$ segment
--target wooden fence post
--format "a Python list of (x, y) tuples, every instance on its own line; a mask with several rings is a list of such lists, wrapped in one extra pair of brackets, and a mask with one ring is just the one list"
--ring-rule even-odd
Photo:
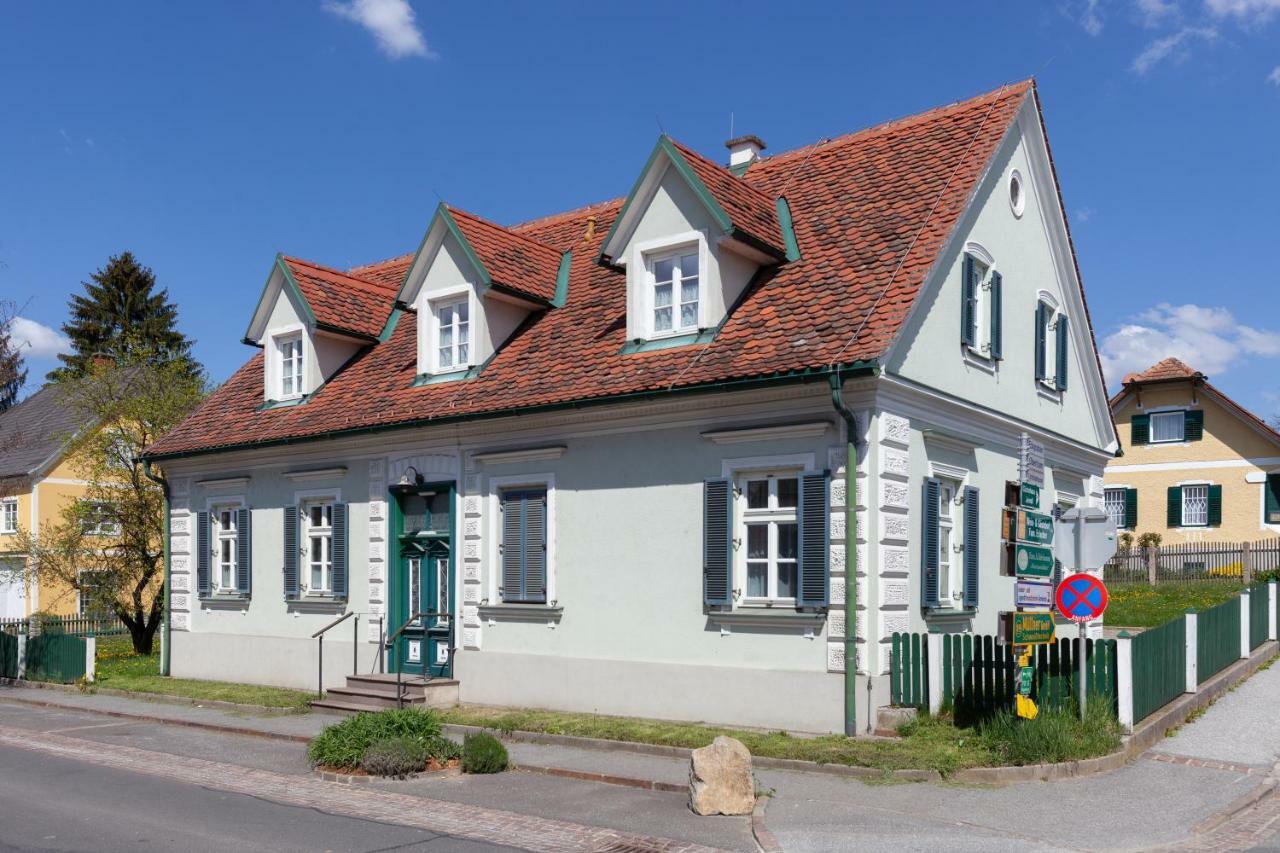
[(927, 649), (927, 699), (929, 712), (932, 716), (939, 714), (942, 707), (943, 693), (943, 664), (942, 635), (937, 633), (930, 633), (926, 635)]
[(1148, 546), (1146, 552), (1148, 579), (1150, 585), (1157, 585), (1158, 548), (1154, 546)]
[(1251, 595), (1250, 590), (1246, 588), (1241, 594), (1239, 600), (1241, 609), (1240, 624), (1240, 658), (1247, 659), (1250, 655), (1250, 599)]
[(1268, 615), (1269, 626), (1268, 629), (1268, 639), (1274, 641), (1278, 639), (1277, 630), (1277, 581), (1269, 581), (1267, 587), (1269, 600)]
[(1252, 561), (1252, 547), (1250, 542), (1246, 541), (1241, 544), (1242, 574), (1243, 583), (1247, 585), (1251, 583), (1253, 578)]
[(1123, 631), (1118, 635), (1116, 649), (1116, 662), (1118, 717), (1124, 733), (1132, 733), (1134, 724), (1134, 712), (1132, 648), (1132, 639), (1128, 632)]
[(1183, 617), (1185, 622), (1185, 668), (1186, 674), (1185, 693), (1198, 693), (1198, 620), (1197, 613), (1193, 610), (1187, 610)]

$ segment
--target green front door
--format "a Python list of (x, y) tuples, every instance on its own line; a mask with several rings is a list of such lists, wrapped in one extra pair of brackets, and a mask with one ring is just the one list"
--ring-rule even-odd
[(434, 677), (452, 677), (452, 620), (454, 556), (451, 541), (453, 525), (453, 491), (450, 483), (428, 492), (425, 488), (414, 493), (397, 495), (396, 534), (398, 557), (392, 591), (392, 626), (405, 626), (392, 651), (392, 663), (404, 673)]

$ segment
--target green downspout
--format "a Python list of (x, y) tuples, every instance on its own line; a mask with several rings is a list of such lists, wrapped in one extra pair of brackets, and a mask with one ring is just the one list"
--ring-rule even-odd
[(844, 421), (846, 428), (847, 457), (845, 478), (846, 482), (845, 567), (845, 617), (844, 646), (845, 651), (844, 686), (844, 729), (847, 736), (855, 736), (857, 732), (856, 699), (856, 591), (857, 564), (856, 535), (857, 474), (856, 421), (854, 414), (843, 401), (839, 368), (829, 376), (833, 406)]
[(149, 459), (144, 461), (143, 473), (149, 479), (161, 486), (163, 495), (163, 553), (164, 575), (163, 580), (162, 651), (160, 670), (162, 676), (170, 675), (171, 640), (170, 623), (171, 576), (170, 578), (171, 562), (170, 543), (171, 529), (170, 490), (168, 480), (152, 473), (152, 463)]

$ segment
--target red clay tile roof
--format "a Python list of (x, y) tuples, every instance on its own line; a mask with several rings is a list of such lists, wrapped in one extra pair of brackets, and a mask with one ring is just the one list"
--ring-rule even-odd
[(551, 302), (555, 296), (557, 275), (562, 252), (528, 235), (507, 229), (465, 211), (449, 207), (448, 211), (469, 245), (484, 266), (494, 284), (542, 302)]
[(414, 258), (415, 254), (411, 252), (400, 256), (371, 264), (359, 266), (348, 270), (348, 274), (369, 282), (390, 288), (394, 293), (400, 288), (408, 268)]
[[(363, 429), (487, 415), (548, 405), (709, 386), (729, 380), (786, 378), (877, 359), (891, 343), (1014, 116), (1035, 88), (1027, 81), (935, 110), (756, 162), (741, 180), (768, 199), (784, 193), (789, 201), (802, 258), (764, 270), (710, 343), (625, 355), (625, 273), (595, 263), (601, 242), (622, 205), (619, 199), (509, 228), (560, 251), (573, 250), (567, 305), (533, 315), (475, 379), (413, 386), (416, 369), (416, 315), (406, 311), (390, 339), (359, 354), (304, 405), (261, 411), (261, 354), (256, 355), (178, 427), (152, 447), (150, 455), (159, 457)], [(403, 257), (355, 269), (362, 279), (401, 279), (408, 261)]]
[(1205, 375), (1193, 369), (1177, 358), (1171, 357), (1161, 361), (1144, 371), (1137, 373), (1130, 373), (1124, 377), (1123, 384), (1169, 381), (1183, 379), (1205, 379)]
[(1143, 384), (1188, 381), (1198, 382), (1201, 389), (1213, 397), (1225, 408), (1268, 438), (1280, 445), (1280, 432), (1265, 421), (1238, 403), (1208, 381), (1208, 377), (1175, 357), (1171, 357), (1163, 360), (1144, 371), (1126, 375), (1122, 384), (1122, 388), (1109, 402), (1113, 413), (1117, 411), (1122, 402), (1131, 394), (1137, 392)]
[(675, 140), (670, 140), (708, 190), (729, 216), (733, 224), (781, 256), (785, 254), (785, 243), (778, 218), (775, 198), (747, 181), (734, 176), (728, 169), (713, 162)]
[(396, 289), (346, 273), (296, 258), (283, 256), (282, 260), (293, 276), (320, 326), (358, 336), (376, 339), (381, 332), (392, 309), (396, 294)]

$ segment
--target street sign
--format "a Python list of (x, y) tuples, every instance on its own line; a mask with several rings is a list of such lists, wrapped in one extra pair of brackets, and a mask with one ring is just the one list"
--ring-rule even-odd
[(1043, 545), (1052, 545), (1054, 541), (1054, 521), (1052, 516), (1027, 510), (1019, 510), (1017, 521), (1016, 539), (1026, 542)]
[(1055, 629), (1052, 613), (1047, 611), (1027, 611), (1011, 613), (1012, 632), (1011, 641), (1014, 645), (1039, 645), (1052, 643), (1054, 639)]
[(1018, 693), (1022, 696), (1031, 696), (1034, 674), (1034, 667), (1028, 666), (1022, 666), (1019, 671)]
[(1066, 511), (1057, 522), (1054, 541), (1056, 556), (1066, 568), (1073, 571), (1098, 570), (1115, 554), (1117, 533), (1115, 524), (1103, 510), (1092, 507), (1077, 507)]
[(1093, 621), (1101, 617), (1107, 606), (1109, 598), (1106, 587), (1100, 579), (1086, 574), (1074, 574), (1066, 578), (1059, 584), (1056, 595), (1056, 603), (1058, 612), (1073, 621), (1084, 623)]
[(1025, 433), (1021, 435), (1020, 458), (1020, 481), (1027, 482), (1043, 487), (1045, 479), (1045, 447)]
[(1052, 575), (1054, 567), (1054, 555), (1052, 549), (1042, 546), (1019, 543), (1015, 545), (1015, 575), (1020, 576), (1047, 578)]
[(1018, 717), (1021, 718), (1031, 720), (1036, 718), (1038, 714), (1038, 709), (1033, 700), (1026, 696), (1020, 694), (1015, 696), (1015, 710)]
[(1024, 508), (1035, 510), (1040, 509), (1040, 487), (1032, 483), (1024, 482), (1020, 484), (1019, 497), (1019, 505)]
[(1018, 579), (1015, 586), (1015, 605), (1020, 608), (1046, 609), (1052, 606), (1054, 598), (1052, 584), (1032, 580)]

